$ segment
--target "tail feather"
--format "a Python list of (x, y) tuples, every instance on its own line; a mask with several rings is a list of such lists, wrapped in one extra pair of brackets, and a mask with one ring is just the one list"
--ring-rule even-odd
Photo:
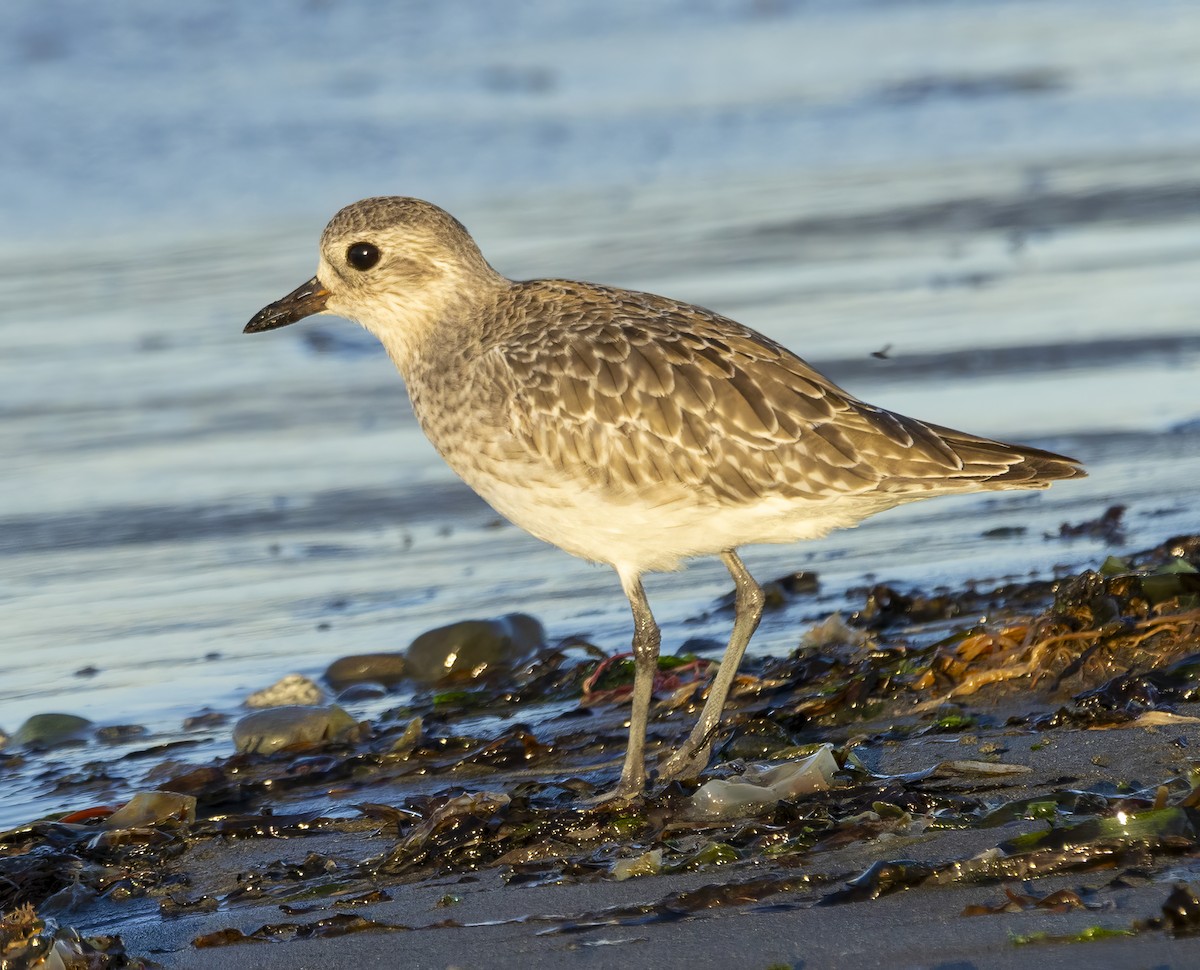
[(1057, 480), (1086, 477), (1086, 472), (1077, 460), (1041, 449), (983, 438), (952, 429), (893, 415), (911, 436), (912, 444), (892, 465), (877, 487), (880, 491), (924, 497), (955, 492), (1012, 489), (1044, 489)]
[(1042, 449), (981, 438), (945, 428), (931, 426), (931, 430), (938, 434), (963, 461), (963, 477), (977, 480), (981, 488), (1045, 488), (1053, 481), (1085, 477), (1087, 473), (1080, 463), (1075, 459)]

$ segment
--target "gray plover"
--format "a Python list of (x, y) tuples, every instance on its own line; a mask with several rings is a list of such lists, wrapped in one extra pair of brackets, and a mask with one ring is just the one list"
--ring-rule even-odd
[(1075, 460), (1041, 450), (989, 440), (916, 420), (867, 404), (838, 387), (780, 344), (710, 310), (651, 294), (558, 279), (512, 282), (490, 266), (463, 225), (428, 201), (383, 196), (354, 203), (336, 214), (322, 233), (317, 276), (252, 317), (244, 332), (268, 331), (321, 312), (356, 320), (380, 340), (404, 379), (420, 426), (451, 468), (498, 512), (530, 533), (575, 555), (614, 567), (633, 611), (635, 674), (628, 748), (615, 796), (636, 797), (645, 787), (645, 734), (661, 637), (640, 580), (644, 572), (676, 569), (688, 558), (719, 554), (735, 583), (735, 617), (729, 643), (695, 729), (656, 772), (659, 779), (694, 777), (706, 767), (728, 691), (762, 611), (763, 593), (735, 551), (742, 545), (810, 540), (900, 504), (944, 494), (997, 489), (1034, 489), (1085, 473)]

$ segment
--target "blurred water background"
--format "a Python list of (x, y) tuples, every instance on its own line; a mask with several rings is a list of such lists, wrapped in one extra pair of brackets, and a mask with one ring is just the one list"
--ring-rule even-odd
[[(838, 607), (864, 578), (921, 586), (1046, 574), (1122, 551), (1103, 541), (1048, 542), (1043, 534), (1125, 503), (1128, 550), (1200, 528), (1200, 6), (1190, 2), (841, 0), (373, 3), (273, 0), (177, 5), (49, 0), (8, 10), (0, 55), (0, 479), (0, 727), (12, 731), (32, 713), (63, 710), (106, 723), (137, 723), (168, 739), (202, 706), (235, 712), (245, 694), (293, 670), (315, 675), (340, 654), (402, 648), (420, 631), (455, 620), (523, 610), (541, 617), (553, 638), (582, 633), (610, 651), (628, 643), (627, 606), (610, 571), (574, 560), (504, 524), (450, 474), (420, 435), (392, 366), (356, 328), (326, 317), (258, 339), (240, 334), (250, 314), (312, 275), (319, 229), (340, 205), (370, 194), (423, 195), (457, 214), (498, 269), (513, 277), (560, 275), (648, 289), (712, 307), (777, 338), (871, 402), (968, 430), (1040, 444), (1084, 459), (1092, 477), (1044, 493), (941, 500), (896, 511), (815, 544), (750, 550), (746, 561), (762, 579), (804, 568), (821, 573), (822, 597), (770, 616), (755, 641), (759, 650), (789, 651), (808, 621)], [(725, 637), (727, 617), (711, 610), (728, 579), (718, 563), (648, 581), (668, 650), (691, 636)], [(54, 796), (54, 777), (26, 768), (0, 775), (0, 825), (72, 803)]]

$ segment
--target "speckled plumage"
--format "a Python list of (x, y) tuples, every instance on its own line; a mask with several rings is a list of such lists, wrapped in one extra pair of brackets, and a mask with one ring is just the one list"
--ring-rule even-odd
[[(780, 344), (712, 311), (658, 296), (567, 280), (508, 281), (489, 266), (463, 226), (439, 208), (415, 199), (385, 198), (358, 202), (340, 211), (324, 230), (317, 277), (253, 318), (246, 331), (273, 329), (315, 312), (332, 312), (358, 321), (379, 338), (406, 380), (416, 416), (433, 444), (459, 475), (510, 521), (576, 555), (615, 567), (634, 609), (637, 671), (630, 749), (618, 794), (633, 795), (643, 788), (642, 742), (658, 635), (639, 581), (644, 571), (675, 568), (690, 556), (721, 554), (738, 586), (738, 618), (723, 668), (696, 730), (660, 775), (696, 773), (706, 761), (726, 689), (761, 611), (761, 593), (735, 554), (738, 545), (810, 539), (905, 502), (953, 492), (1036, 488), (1084, 474), (1075, 461), (1049, 452), (980, 438), (875, 408), (834, 385)], [(347, 259), (355, 244), (376, 247), (378, 263), (357, 269)]]

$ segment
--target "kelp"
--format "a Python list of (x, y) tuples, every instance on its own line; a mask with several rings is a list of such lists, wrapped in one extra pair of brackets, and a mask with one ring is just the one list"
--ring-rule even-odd
[[(1060, 579), (926, 592), (877, 585), (852, 594), (860, 603), (783, 657), (751, 659), (737, 681), (708, 773), (691, 783), (654, 784), (640, 804), (592, 803), (619, 772), (630, 671), (622, 658), (602, 658), (581, 640), (543, 648), (511, 675), (429, 690), (374, 720), (366, 729), (317, 748), (238, 754), (204, 765), (137, 759), (151, 785), (135, 810), (83, 803), (69, 814), (0, 833), (0, 911), (149, 897), (164, 918), (275, 905), (287, 919), (246, 932), (222, 930), (196, 937), (195, 946), (259, 945), (361, 932), (408, 932), (413, 926), (358, 913), (395, 895), (396, 885), (472, 879), (489, 869), (510, 885), (597, 881), (690, 872), (720, 873), (712, 885), (597, 911), (520, 918), (554, 934), (695, 918), (711, 907), (856, 906), (927, 885), (1002, 886), (1001, 894), (967, 905), (968, 914), (999, 918), (1018, 909), (1053, 914), (1090, 907), (1108, 890), (1088, 883), (1043, 892), (1035, 882), (1051, 874), (1073, 878), (1160, 871), (1176, 858), (1200, 853), (1200, 782), (1186, 769), (1118, 782), (1101, 780), (1091, 760), (1050, 776), (1037, 770), (1042, 749), (1080, 728), (1131, 728), (1182, 733), (1194, 720), (1185, 706), (1200, 701), (1200, 537), (1183, 537)], [(668, 752), (689, 726), (715, 664), (685, 653), (662, 660), (651, 745)], [(733, 786), (771, 775), (770, 764), (797, 765), (818, 750), (827, 751), (821, 786), (773, 789), (716, 813), (697, 813), (695, 796), (702, 783)], [(1119, 932), (1194, 933), (1200, 926), (1200, 900), (1177, 886), (1161, 913)], [(972, 830), (986, 848), (930, 862), (894, 849), (948, 830)], [(271, 844), (280, 850), (237, 871), (211, 872), (195, 862), (237, 842)], [(60, 779), (61, 791), (89, 791), (98, 777), (116, 777), (113, 763), (97, 764)], [(875, 859), (854, 870), (838, 862), (845, 850), (866, 848)], [(871, 766), (898, 752), (906, 753), (905, 770), (889, 772)], [(509, 715), (495, 730), (481, 728), (480, 710)], [(780, 594), (802, 600), (816, 581), (808, 578)], [(420, 928), (451, 929), (461, 923), (443, 917)], [(178, 793), (164, 802), (149, 789)], [(1024, 943), (1054, 942), (1052, 932)]]

